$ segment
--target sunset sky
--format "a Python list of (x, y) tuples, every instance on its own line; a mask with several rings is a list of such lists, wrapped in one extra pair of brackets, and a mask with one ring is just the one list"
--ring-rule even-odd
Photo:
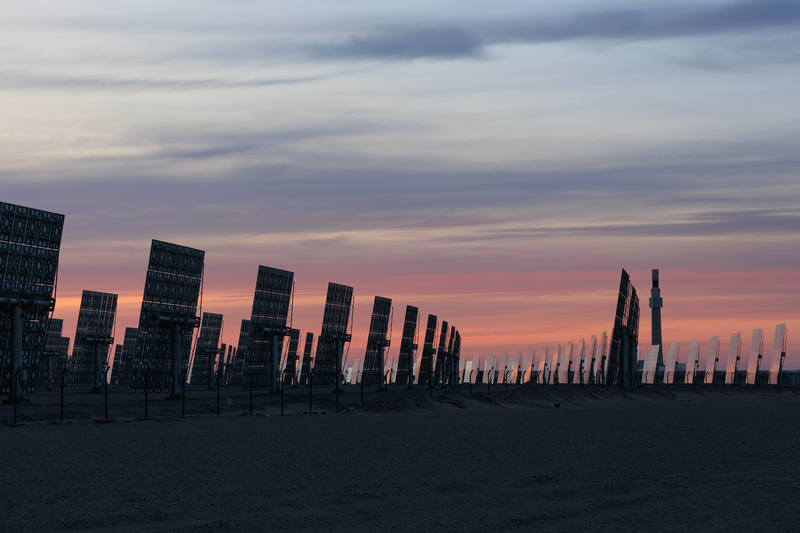
[(296, 1), (68, 2), (52, 0), (8, 3), (0, 23), (0, 200), (66, 214), (55, 317), (64, 318), (65, 334), (73, 338), (82, 289), (120, 294), (116, 336), (121, 343), (125, 327), (136, 326), (152, 238), (206, 250), (203, 310), (225, 314), (223, 342), (236, 345), (241, 318), (249, 318), (258, 264), (295, 271), (294, 327), (319, 334), (327, 282), (353, 285), (356, 299), (351, 361), (363, 354), (373, 298), (376, 294), (394, 299), (394, 342), (389, 355), (396, 360), (406, 303), (454, 324), (462, 334), (462, 355), (562, 344), (611, 330), (621, 267), (629, 272), (642, 300), (641, 349), (650, 344), (650, 269), (661, 269), (664, 342), (680, 342), (683, 363), (691, 339), (701, 339), (701, 369), (709, 336), (720, 335), (724, 361), (731, 332), (741, 332), (745, 359), (753, 328), (765, 329), (765, 352), (770, 355), (775, 325), (786, 322), (789, 341), (787, 368), (800, 368), (796, 339), (800, 318), (800, 1), (721, 2), (613, 1)]

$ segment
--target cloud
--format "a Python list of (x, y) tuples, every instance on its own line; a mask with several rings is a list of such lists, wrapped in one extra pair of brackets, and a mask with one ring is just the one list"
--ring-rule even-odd
[(446, 27), (417, 29), (387, 28), (362, 36), (354, 36), (344, 43), (313, 46), (313, 54), (319, 57), (343, 57), (364, 59), (377, 58), (386, 58), (400, 60), (423, 58), (453, 59), (463, 57), (476, 57), (481, 55), (482, 43), (479, 37), (469, 30), (452, 26)]

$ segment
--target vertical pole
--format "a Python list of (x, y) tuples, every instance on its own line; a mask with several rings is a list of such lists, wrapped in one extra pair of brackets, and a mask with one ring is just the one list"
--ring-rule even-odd
[(177, 321), (173, 324), (172, 337), (172, 388), (170, 395), (174, 397), (181, 393), (181, 387), (179, 383), (181, 371), (181, 326)]
[(311, 414), (313, 409), (313, 371), (309, 371), (309, 392), (310, 390), (309, 397), (309, 414)]
[(220, 372), (218, 371), (216, 376), (217, 380), (217, 385), (216, 389), (217, 393), (217, 415), (219, 418), (220, 414)]
[(148, 393), (149, 385), (149, 369), (147, 369), (145, 373), (145, 421), (148, 417), (148, 401), (149, 391)]
[(474, 370), (471, 370), (469, 378), (469, 392), (471, 396), (472, 394), (472, 386), (471, 377)]
[(101, 344), (99, 340), (95, 340), (94, 345), (95, 356), (94, 369), (94, 392), (100, 392), (101, 386), (101, 365), (102, 367), (101, 358)]
[(105, 413), (105, 420), (108, 421), (108, 370), (106, 367), (104, 378), (104, 393)]
[[(342, 370), (343, 348), (343, 344), (344, 344), (342, 339), (337, 338), (335, 342), (336, 342), (336, 367), (335, 388), (335, 392), (337, 395), (337, 403), (338, 401), (338, 395), (341, 390), (341, 376)], [(337, 410), (338, 413), (338, 407)]]
[(19, 305), (11, 305), (11, 371), (10, 375), (11, 379), (11, 384), (9, 396), (15, 403), (19, 397), (18, 390), (17, 375), (22, 362), (22, 310)]
[(60, 420), (63, 424), (64, 414), (64, 396), (65, 374), (67, 369), (65, 368), (61, 371), (60, 384), (61, 388), (60, 393)]
[(280, 387), (281, 403), (281, 415), (284, 415), (284, 390), (282, 386)]
[(269, 374), (270, 380), (270, 393), (274, 394), (278, 392), (278, 388), (282, 389), (281, 384), (278, 383), (279, 363), (280, 356), (278, 348), (278, 337), (276, 332), (273, 332), (270, 338), (271, 351), (270, 362), (270, 370)]
[(379, 363), (380, 373), (382, 377), (378, 387), (378, 391), (383, 391), (387, 390), (383, 377), (386, 372), (385, 368), (384, 351), (384, 346), (383, 342), (378, 344), (379, 356)]
[[(182, 372), (181, 381), (181, 388), (182, 410), (182, 418), (185, 418), (185, 400), (186, 396), (185, 392), (186, 378), (185, 373)], [(209, 382), (211, 382), (210, 377), (209, 375)]]
[(253, 375), (254, 369), (251, 369), (250, 374), (249, 384), (250, 408), (250, 416), (253, 416)]
[(16, 426), (17, 422), (17, 396), (16, 392), (17, 388), (17, 382), (19, 378), (21, 368), (17, 368), (16, 374), (12, 377), (13, 387), (13, 391), (14, 395), (12, 399), (14, 408), (14, 414), (13, 425)]

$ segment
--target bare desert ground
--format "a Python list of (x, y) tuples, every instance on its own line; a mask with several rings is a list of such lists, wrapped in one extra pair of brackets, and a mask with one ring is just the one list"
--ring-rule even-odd
[(59, 423), (59, 391), (30, 395), (31, 404), (18, 407), (20, 426), (11, 428), (12, 406), (2, 406), (0, 436), (2, 504), (0, 531), (383, 531), (491, 532), (509, 531), (797, 531), (800, 506), (800, 391), (792, 389), (725, 390), (717, 388), (676, 391), (649, 389), (628, 393), (576, 386), (547, 387), (528, 385), (507, 391), (495, 386), (489, 394), (484, 387), (454, 391), (396, 391), (378, 394), (368, 390), (362, 405), (358, 387), (347, 391), (336, 414), (335, 395), (317, 390), (310, 415), (307, 389), (287, 390), (282, 417), (279, 398), (261, 393), (253, 395), (254, 416), (249, 416), (249, 393), (222, 389), (221, 416), (216, 417), (216, 393), (189, 388), (185, 418), (181, 418), (181, 403), (153, 395), (145, 421), (143, 399), (110, 388), (109, 415), (116, 422), (104, 424), (103, 397), (68, 388), (64, 423)]

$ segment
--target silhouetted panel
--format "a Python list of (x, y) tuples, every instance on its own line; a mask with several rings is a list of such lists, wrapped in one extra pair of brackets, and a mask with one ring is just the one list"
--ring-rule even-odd
[(242, 374), (244, 363), (244, 361), (248, 348), (250, 329), (250, 320), (243, 319), (241, 323), (237, 347), (232, 366), (231, 374), (228, 381), (229, 385), (239, 386), (242, 382)]
[(422, 353), (419, 361), (418, 383), (421, 385), (429, 385), (430, 378), (431, 359), (434, 355), (433, 348), (438, 321), (437, 316), (428, 314), (428, 317)]
[(216, 356), (219, 351), (219, 342), (223, 325), (223, 314), (207, 313), (203, 312), (202, 320), (199, 334), (195, 346), (195, 350), (194, 357), (191, 369), (191, 378), (190, 383), (194, 386), (201, 386), (208, 387), (213, 376)]
[[(95, 378), (95, 339), (111, 339), (114, 333), (115, 319), (118, 295), (114, 294), (84, 290), (81, 299), (75, 338), (68, 376), (68, 386), (93, 386)], [(112, 345), (106, 342), (102, 344), (101, 375), (108, 360), (108, 355)]]
[[(151, 393), (170, 393), (173, 343), (173, 327), (161, 325), (159, 317), (169, 317), (182, 321), (197, 320), (196, 314), (204, 267), (204, 251), (161, 241), (152, 240), (151, 248), (139, 321), (138, 333), (129, 385), (129, 393), (144, 393), (146, 386)], [(180, 344), (181, 375), (187, 370), (194, 331), (192, 327), (181, 327)]]
[(753, 386), (756, 382), (757, 374), (759, 370), (763, 352), (763, 338), (762, 329), (755, 329), (753, 332), (746, 376), (746, 383)]
[[(632, 380), (637, 364), (635, 355), (638, 342), (640, 306), (638, 296), (627, 272), (622, 269), (618, 298), (605, 378), (606, 385), (628, 387), (632, 385)], [(628, 374), (628, 383), (623, 382), (623, 374)], [(623, 363), (627, 359), (627, 367), (623, 369)]]
[(285, 370), (283, 381), (284, 385), (292, 386), (297, 384), (298, 372), (299, 367), (298, 362), (298, 348), (300, 336), (300, 329), (291, 329), (289, 338), (288, 353), (287, 351)]
[(307, 332), (306, 336), (301, 368), (300, 373), (300, 385), (309, 385), (309, 377), (312, 367), (312, 351), (314, 336), (312, 332)]
[(112, 383), (127, 386), (129, 382), (136, 342), (138, 334), (138, 329), (127, 327), (125, 331), (119, 363), (119, 368), (115, 362), (115, 367), (112, 371)]
[(413, 369), (415, 346), (417, 342), (417, 327), (419, 319), (418, 308), (408, 305), (406, 308), (402, 337), (399, 353), (398, 366), (398, 372), (396, 380), (396, 384), (409, 384), (409, 368)]
[[(373, 343), (376, 341), (382, 341), (387, 340), (388, 331), (390, 324), (390, 316), (392, 308), (392, 299), (375, 296), (372, 314), (370, 321), (370, 327), (365, 354), (363, 374), (361, 378), (362, 382), (366, 385), (376, 385), (381, 381), (386, 379), (385, 372), (390, 369), (387, 364), (383, 371), (384, 375), (382, 377), (379, 360), (380, 348)], [(389, 349), (384, 349), (385, 358)]]
[(699, 354), (699, 340), (692, 340), (690, 343), (689, 352), (686, 365), (686, 374), (684, 380), (685, 384), (692, 384), (695, 380), (695, 374), (698, 366)]
[(441, 383), (442, 377), (442, 370), (444, 358), (446, 357), (447, 344), (448, 324), (446, 321), (442, 321), (442, 326), (440, 332), (439, 342), (436, 354), (434, 370), (433, 384), (435, 385)]
[(337, 376), (336, 364), (337, 354), (336, 341), (334, 337), (339, 337), (349, 334), (350, 318), (352, 311), (353, 288), (348, 286), (333, 283), (329, 283), (323, 319), (321, 334), (319, 338), (313, 370), (314, 374), (314, 386), (334, 386), (343, 376)]
[[(63, 319), (50, 318), (45, 343), (42, 355), (40, 372), (38, 378), (38, 386), (46, 386), (49, 380), (52, 386), (56, 384), (56, 379), (60, 379), (60, 374), (57, 374), (60, 364), (61, 346), (61, 339), (63, 331)], [(53, 364), (49, 365), (45, 363), (47, 358), (53, 358)], [(50, 368), (53, 368), (53, 376), (48, 374)]]
[(735, 380), (741, 353), (741, 342), (740, 333), (734, 333), (731, 337), (729, 348), (729, 354), (725, 378), (725, 384), (733, 384)]
[(786, 352), (787, 337), (786, 324), (781, 324), (776, 327), (773, 345), (772, 358), (770, 367), (769, 384), (779, 384), (779, 378)]
[(670, 344), (670, 350), (665, 358), (664, 383), (667, 384), (671, 384), (675, 382), (675, 375), (676, 365), (678, 361), (679, 353), (679, 345), (676, 341)]
[(709, 349), (704, 374), (704, 384), (714, 384), (714, 376), (719, 358), (719, 336), (713, 336), (710, 340)]
[[(48, 212), (8, 203), (0, 202), (0, 298), (19, 299), (49, 303), (50, 307), (38, 305), (28, 305), (20, 307), (22, 314), (22, 349), (20, 366), (27, 374), (27, 380), (24, 386), (24, 392), (35, 392), (37, 387), (40, 358), (46, 339), (48, 327), (48, 318), (55, 304), (54, 293), (64, 220), (64, 215)], [(0, 392), (9, 394), (12, 363), (11, 344), (11, 305), (0, 305)]]

